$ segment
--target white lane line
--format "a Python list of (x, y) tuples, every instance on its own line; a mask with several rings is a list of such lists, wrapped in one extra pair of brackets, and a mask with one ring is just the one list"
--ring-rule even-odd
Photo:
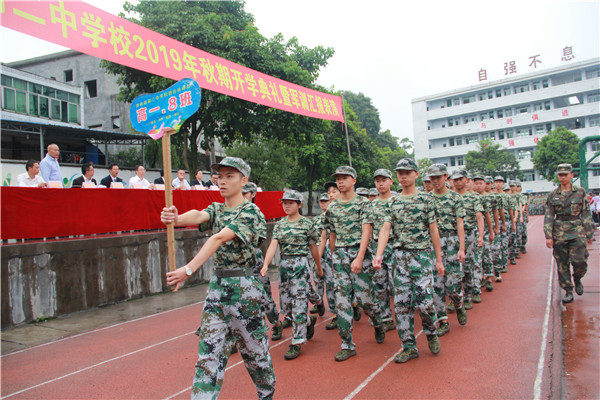
[[(193, 386), (190, 386), (186, 388), (174, 394), (173, 394), (163, 400), (170, 400), (177, 396), (182, 394), (188, 391), (191, 391), (192, 387)], [(270, 345), (270, 349), (273, 349), (289, 341), (291, 341), (292, 337), (289, 338), (284, 340), (274, 345)], [(242, 360), (226, 368), (225, 371), (227, 371), (237, 366), (242, 365), (244, 361)], [(321, 325), (333, 319), (333, 316), (332, 316), (315, 325), (317, 326)]]
[[(397, 352), (368, 377), (353, 391), (349, 395), (345, 397), (345, 400), (351, 400), (363, 389), (381, 372), (394, 360), (396, 355), (402, 351), (401, 347)], [(422, 329), (415, 337), (415, 339), (419, 337), (423, 332)]]
[(99, 366), (112, 362), (146, 350), (150, 349), (181, 338), (195, 332), (189, 332), (184, 334), (183, 334), (149, 346), (109, 359), (93, 365), (80, 369), (65, 375), (52, 379), (30, 387), (21, 390), (10, 394), (3, 397), (4, 398), (8, 398), (16, 395), (48, 384), (80, 373)]
[(186, 308), (202, 304), (205, 302), (203, 301), (194, 303), (187, 305), (164, 311), (154, 314), (146, 316), (131, 320), (126, 321), (89, 331), (84, 332), (53, 341), (45, 343), (24, 349), (8, 354), (0, 356), (4, 358), (42, 347), (54, 344), (97, 332), (117, 327), (123, 325), (158, 316), (175, 311)]
[(542, 330), (542, 337), (540, 353), (538, 361), (536, 378), (534, 382), (533, 397), (536, 400), (540, 400), (541, 396), (541, 387), (543, 379), (543, 375), (545, 364), (545, 354), (547, 342), (547, 336), (549, 323), (549, 319), (552, 297), (552, 286), (554, 271), (554, 258), (551, 253), (550, 270), (548, 284), (546, 308)]

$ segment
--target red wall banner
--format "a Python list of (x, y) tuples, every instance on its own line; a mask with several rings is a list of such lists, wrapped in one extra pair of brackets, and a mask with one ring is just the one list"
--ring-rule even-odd
[[(167, 229), (160, 219), (160, 213), (164, 206), (164, 191), (137, 189), (50, 189), (11, 187), (1, 187), (2, 206), (0, 210), (1, 226), (1, 239), (24, 239), (97, 234), (111, 232), (150, 229)], [(202, 210), (213, 202), (223, 202), (224, 200), (219, 191), (185, 191), (175, 190), (173, 194), (174, 204), (180, 213), (193, 209)], [(279, 191), (258, 192), (254, 202), (261, 210), (267, 219), (281, 218), (285, 216), (280, 202), (283, 192)]]
[(213, 55), (155, 32), (80, 1), (0, 1), (0, 22), (2, 26), (96, 57), (178, 81), (185, 78), (191, 78), (197, 81), (201, 88), (285, 111), (316, 118), (343, 122), (342, 101), (341, 97), (320, 92), (281, 80)]

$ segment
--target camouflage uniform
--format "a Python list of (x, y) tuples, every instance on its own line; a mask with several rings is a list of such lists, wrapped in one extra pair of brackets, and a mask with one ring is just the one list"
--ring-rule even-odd
[(384, 222), (391, 222), (391, 234), (390, 239), (393, 249), (393, 278), (395, 314), (397, 331), (402, 342), (404, 349), (416, 349), (416, 342), (414, 334), (414, 315), (416, 310), (420, 314), (424, 333), (428, 336), (436, 335), (436, 329), (437, 315), (433, 300), (433, 280), (434, 258), (431, 249), (430, 224), (436, 222), (434, 201), (431, 195), (423, 193), (418, 193), (410, 196), (395, 195), (388, 204), (390, 211), (386, 216)]
[(570, 274), (570, 265), (573, 264), (573, 278), (578, 281), (584, 276), (587, 270), (587, 259), (589, 255), (585, 241), (593, 239), (594, 226), (589, 209), (589, 203), (586, 198), (586, 194), (583, 188), (572, 185), (571, 191), (563, 192), (559, 186), (548, 196), (544, 224), (544, 232), (546, 239), (553, 239), (553, 254), (557, 263), (559, 283), (562, 288), (568, 291), (572, 291), (573, 285)]
[[(493, 243), (489, 242), (490, 233), (488, 225), (484, 223), (484, 245), (482, 253), (482, 264), (484, 277), (494, 277), (494, 255)], [(487, 193), (483, 195), (482, 202), (484, 213), (488, 212), (492, 221), (492, 227), (494, 224), (493, 214), (494, 210), (497, 210), (497, 202), (492, 193)]]
[(279, 318), (279, 313), (276, 305), (273, 299), (271, 285), (269, 275), (263, 276), (260, 273), (260, 269), (261, 270), (264, 264), (264, 254), (260, 248), (256, 248), (256, 265), (253, 271), (253, 274), (261, 283), (265, 292), (265, 296), (262, 303), (262, 309), (269, 322), (274, 325), (278, 322)]
[(477, 243), (478, 233), (477, 218), (476, 214), (485, 212), (481, 202), (481, 196), (467, 191), (463, 196), (463, 203), (465, 211), (464, 225), (465, 233), (465, 261), (463, 265), (464, 276), (463, 281), (465, 296), (465, 300), (471, 301), (475, 294), (482, 294), (480, 289), (482, 275), (482, 248), (478, 247)]
[[(518, 246), (519, 251), (524, 252), (526, 247), (527, 239), (528, 206), (528, 200), (526, 195), (522, 193), (518, 193), (519, 203), (523, 208), (522, 216), (523, 222), (518, 221), (517, 223), (518, 235), (519, 239)], [(520, 187), (520, 182), (517, 182), (517, 186)]]
[(444, 276), (439, 276), (436, 269), (433, 267), (434, 287), (434, 302), (437, 312), (438, 317), (441, 321), (447, 319), (446, 300), (446, 293), (457, 310), (463, 306), (463, 292), (462, 285), (463, 273), (460, 262), (458, 260), (458, 253), (460, 246), (457, 228), (457, 218), (465, 218), (465, 210), (463, 206), (463, 199), (459, 194), (453, 191), (448, 191), (442, 195), (438, 195), (432, 192), (435, 206), (437, 223), (440, 236), (442, 256), (445, 270)]
[[(382, 267), (374, 272), (373, 281), (375, 290), (374, 294), (380, 305), (382, 322), (391, 322), (392, 318), (390, 302), (391, 288), (391, 276), (392, 256), (393, 250), (389, 242), (386, 246), (383, 257)], [(377, 246), (379, 234), (383, 224), (385, 216), (389, 210), (387, 205), (391, 199), (384, 200), (377, 198), (372, 201), (373, 217), (373, 254), (377, 253)]]
[(374, 269), (371, 264), (371, 258), (370, 249), (366, 251), (361, 272), (356, 274), (351, 271), (351, 264), (358, 254), (362, 235), (362, 225), (367, 224), (372, 224), (372, 215), (371, 202), (363, 197), (356, 195), (353, 199), (343, 202), (338, 198), (329, 205), (326, 211), (324, 223), (325, 229), (336, 235), (335, 248), (332, 258), (335, 286), (335, 298), (338, 332), (342, 340), (342, 349), (355, 350), (355, 345), (352, 340), (353, 322), (353, 309), (352, 304), (354, 296), (360, 305), (371, 319), (375, 327), (381, 327), (381, 309), (378, 302), (374, 300), (373, 291), (374, 293), (373, 279)]
[(204, 210), (209, 214), (213, 235), (226, 227), (235, 232), (236, 237), (220, 246), (213, 255), (215, 270), (211, 279), (201, 318), (201, 325), (198, 331), (200, 337), (198, 350), (199, 354), (192, 390), (192, 398), (217, 398), (223, 381), (225, 368), (231, 351), (236, 343), (257, 390), (260, 399), (272, 399), (275, 388), (275, 376), (269, 351), (269, 344), (266, 326), (261, 308), (265, 294), (262, 284), (252, 273), (252, 268), (256, 265), (255, 250), (258, 245), (260, 234), (260, 226), (265, 223), (262, 214), (256, 205), (246, 200), (236, 208), (226, 208), (224, 203), (213, 203)]
[[(493, 207), (497, 210), (498, 214), (498, 233), (495, 237), (492, 243), (491, 250), (491, 258), (493, 266), (494, 275), (498, 277), (500, 276), (500, 272), (504, 266), (502, 263), (502, 239), (503, 239), (501, 214), (505, 213), (502, 207), (503, 203), (502, 198), (499, 193), (493, 191), (489, 195), (492, 200)], [(496, 229), (496, 225), (494, 225), (494, 229)]]
[(516, 195), (508, 194), (509, 203), (514, 215), (517, 222), (516, 221), (514, 230), (511, 222), (506, 229), (510, 231), (509, 238), (509, 246), (508, 250), (509, 258), (513, 263), (515, 258), (519, 253), (519, 248), (517, 247), (518, 239), (517, 235), (518, 233), (517, 228), (518, 230), (519, 208), (519, 201)]
[(501, 259), (500, 263), (503, 269), (507, 265), (509, 257), (508, 250), (509, 252), (509, 243), (510, 233), (512, 229), (512, 223), (510, 219), (509, 209), (512, 209), (512, 205), (508, 194), (503, 192), (504, 193), (499, 193), (501, 200), (502, 208), (504, 213), (505, 219), (505, 224), (506, 232), (502, 232), (501, 228)]
[[(290, 315), (293, 323), (292, 328), (293, 334), (292, 345), (302, 344), (306, 342), (306, 336), (309, 318), (308, 311), (308, 298), (311, 284), (308, 259), (309, 247), (318, 242), (319, 236), (312, 223), (308, 218), (301, 216), (298, 220), (291, 222), (286, 218), (278, 221), (273, 230), (273, 239), (278, 241), (281, 256), (279, 268), (280, 276), (279, 290), (280, 294), (280, 300), (282, 304), (288, 299)], [(320, 304), (320, 297), (314, 301)]]

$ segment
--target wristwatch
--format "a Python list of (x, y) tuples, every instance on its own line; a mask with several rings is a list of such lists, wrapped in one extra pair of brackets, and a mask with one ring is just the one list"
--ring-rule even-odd
[(193, 274), (193, 270), (190, 268), (186, 266), (185, 267), (186, 275), (189, 276), (191, 276)]

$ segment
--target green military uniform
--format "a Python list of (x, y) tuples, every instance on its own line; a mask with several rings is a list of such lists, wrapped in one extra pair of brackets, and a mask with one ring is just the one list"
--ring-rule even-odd
[[(482, 264), (484, 277), (486, 278), (494, 276), (494, 249), (493, 242), (489, 241), (490, 233), (489, 228), (487, 224), (484, 224), (484, 246), (482, 254)], [(488, 212), (492, 221), (492, 227), (494, 227), (494, 211), (498, 211), (497, 204), (497, 200), (493, 195), (493, 193), (486, 193), (483, 195), (482, 204), (484, 208), (484, 213)], [(483, 178), (486, 182), (491, 181), (491, 177), (485, 177)]]
[[(587, 259), (589, 255), (585, 241), (593, 239), (594, 226), (589, 209), (589, 204), (586, 198), (586, 194), (583, 188), (572, 185), (571, 190), (562, 192), (561, 187), (556, 188), (548, 197), (544, 223), (544, 232), (546, 239), (553, 239), (553, 254), (556, 260), (558, 271), (559, 285), (569, 293), (572, 293), (573, 285), (570, 274), (570, 266), (573, 265), (573, 278), (577, 287), (587, 270)], [(572, 169), (571, 164), (560, 164), (556, 173), (570, 173)], [(580, 294), (584, 293), (581, 285), (581, 290)]]
[[(280, 279), (279, 288), (281, 304), (289, 304), (289, 311), (292, 318), (292, 330), (293, 334), (292, 345), (300, 345), (306, 342), (309, 317), (308, 312), (308, 296), (311, 284), (308, 259), (309, 251), (309, 246), (316, 244), (319, 239), (318, 231), (314, 228), (312, 221), (305, 217), (301, 216), (298, 220), (292, 222), (287, 218), (278, 221), (273, 230), (273, 239), (278, 241), (281, 257), (279, 267)], [(284, 198), (289, 194), (286, 190)]]
[[(447, 320), (446, 296), (447, 294), (455, 309), (460, 310), (463, 306), (463, 299), (464, 295), (462, 285), (463, 272), (461, 264), (458, 260), (458, 253), (460, 245), (457, 227), (458, 219), (464, 219), (465, 215), (462, 198), (458, 193), (449, 190), (440, 196), (433, 191), (429, 194), (433, 195), (438, 230), (440, 235), (442, 258), (445, 270), (444, 276), (439, 276), (437, 270), (433, 268), (434, 303), (436, 308), (438, 319)], [(447, 167), (442, 164), (435, 164), (428, 168), (427, 177), (447, 175)]]
[[(334, 280), (330, 247), (326, 245), (321, 259), (321, 264), (323, 271), (323, 277), (320, 278), (314, 273), (315, 291), (322, 299), (326, 295), (329, 311), (335, 314), (335, 297)], [(316, 231), (320, 235), (323, 230), (325, 230), (324, 224), (325, 214), (320, 215), (315, 217), (313, 222)], [(327, 238), (330, 232), (326, 231)], [(324, 195), (327, 201), (328, 199), (325, 193)]]
[[(428, 194), (419, 192), (410, 196), (398, 195), (393, 197), (389, 204), (390, 211), (383, 221), (391, 223), (391, 244), (394, 250), (393, 257), (394, 268), (393, 270), (394, 306), (397, 330), (405, 351), (417, 349), (414, 331), (414, 318), (415, 310), (419, 312), (422, 322), (423, 332), (429, 337), (437, 337), (436, 327), (437, 317), (436, 309), (433, 300), (433, 280), (434, 258), (431, 250), (432, 244), (430, 233), (430, 224), (436, 222), (434, 199)], [(404, 159), (399, 161), (396, 170), (418, 170), (414, 160)]]
[[(351, 200), (344, 202), (339, 198), (333, 201), (328, 207), (325, 214), (325, 228), (335, 235), (335, 249), (332, 255), (332, 261), (334, 270), (337, 322), (338, 332), (342, 340), (340, 356), (345, 350), (350, 354), (355, 352), (355, 344), (352, 339), (353, 325), (353, 297), (357, 300), (359, 305), (371, 319), (376, 329), (376, 335), (381, 329), (381, 309), (378, 302), (374, 300), (374, 293), (373, 280), (374, 268), (372, 267), (370, 250), (367, 248), (363, 261), (362, 269), (357, 275), (351, 271), (351, 264), (358, 255), (362, 236), (362, 226), (373, 222), (371, 203), (367, 198), (356, 195)], [(356, 178), (356, 173), (353, 168), (345, 166), (337, 169), (334, 175), (348, 175)]]

